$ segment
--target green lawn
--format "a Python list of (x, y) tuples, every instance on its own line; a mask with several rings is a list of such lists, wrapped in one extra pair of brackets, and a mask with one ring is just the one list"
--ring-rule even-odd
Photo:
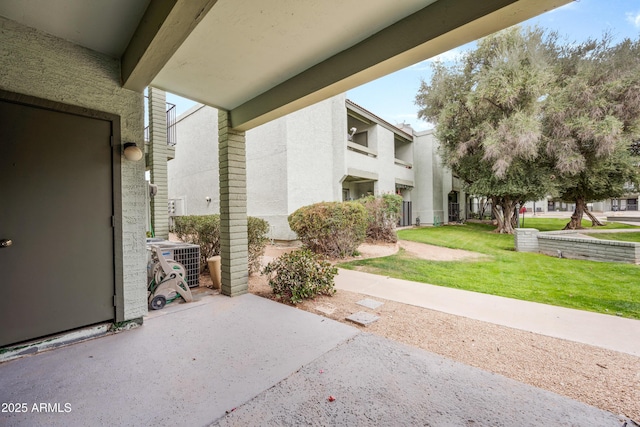
[(640, 243), (640, 232), (635, 232), (633, 233), (604, 233), (592, 234), (591, 236), (599, 239), (620, 241), (633, 242)]
[[(414, 258), (403, 251), (391, 257), (362, 260), (341, 264), (342, 268), (352, 269), (359, 267), (369, 272), (398, 278), (537, 302), (640, 319), (640, 266), (623, 264), (561, 259), (533, 253), (519, 253), (514, 251), (513, 236), (492, 233), (493, 226), (469, 223), (465, 225), (401, 230), (398, 235), (402, 239), (479, 252), (488, 255), (487, 261), (434, 262)], [(531, 219), (540, 222), (540, 229), (561, 229), (567, 221), (563, 219)], [(610, 223), (611, 228), (618, 226)], [(535, 225), (526, 224), (529, 228)]]

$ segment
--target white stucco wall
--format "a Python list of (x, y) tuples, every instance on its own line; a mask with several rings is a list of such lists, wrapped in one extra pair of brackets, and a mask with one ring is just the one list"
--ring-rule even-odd
[(248, 131), (246, 135), (247, 152), (247, 207), (248, 215), (259, 217), (269, 222), (270, 228), (269, 237), (273, 239), (282, 240), (289, 238), (291, 233), (287, 220), (288, 213), (287, 176), (287, 125), (285, 119), (278, 119)]
[(448, 194), (451, 190), (452, 184), (451, 172), (444, 168), (437, 153), (438, 144), (433, 130), (415, 133), (414, 140), (414, 169), (416, 185), (412, 192), (413, 206), (413, 217), (420, 217), (421, 224), (433, 224), (435, 215), (442, 222), (448, 218)]
[[(249, 215), (266, 219), (271, 226), (270, 237), (277, 240), (291, 240), (297, 237), (288, 226), (288, 216), (300, 207), (323, 201), (342, 201), (342, 188), (350, 188), (350, 197), (356, 199), (370, 190), (378, 194), (395, 193), (397, 180), (418, 184), (414, 168), (396, 165), (394, 132), (377, 124), (359, 127), (358, 132), (368, 130), (369, 147), (376, 149), (377, 157), (372, 157), (347, 150), (348, 119), (344, 93), (248, 131), (246, 135), (247, 170), (247, 210)], [(208, 206), (204, 205), (205, 194), (201, 188), (218, 187), (217, 143), (213, 147), (204, 141), (213, 130), (206, 130), (211, 125), (215, 110), (207, 108), (194, 111), (190, 117), (179, 117), (176, 159), (169, 161), (169, 199), (184, 199), (185, 214), (217, 213), (219, 207), (217, 193), (207, 191), (212, 200)], [(375, 179), (375, 183), (355, 184), (342, 181), (349, 175)], [(410, 162), (414, 161), (414, 142), (403, 145), (403, 157)], [(415, 192), (406, 190), (407, 200), (411, 200)], [(431, 178), (424, 183), (431, 185)], [(442, 198), (442, 189), (438, 193)]]
[[(378, 176), (373, 188), (375, 194), (396, 193), (396, 179), (415, 184), (415, 173), (413, 169), (395, 164), (396, 155), (395, 150), (395, 136), (393, 132), (382, 126), (375, 124), (366, 128), (370, 145), (375, 145), (375, 157), (363, 152), (351, 150), (346, 150), (346, 156), (345, 160), (347, 171), (362, 171), (366, 174), (355, 176), (362, 176), (366, 178), (370, 175)], [(355, 199), (364, 194), (363, 188), (368, 186), (346, 183), (342, 187), (350, 189), (350, 197)], [(413, 163), (413, 143), (404, 144), (402, 153), (408, 163)]]
[[(0, 89), (85, 108), (116, 114), (121, 118), (121, 141), (136, 142), (138, 146), (143, 147), (143, 94), (123, 89), (120, 83), (120, 64), (118, 60), (0, 17)], [(125, 320), (141, 317), (147, 312), (145, 224), (145, 203), (144, 162), (132, 162), (123, 160), (121, 171), (122, 187), (113, 191), (121, 194), (122, 210), (116, 214), (122, 223), (122, 247), (116, 247), (116, 258), (123, 268), (123, 305), (118, 308), (124, 311), (123, 315)]]
[[(334, 131), (332, 124), (333, 107), (334, 103), (329, 99), (286, 116), (287, 162), (288, 172), (288, 211), (293, 211), (303, 206), (321, 201), (334, 201), (335, 189), (340, 184), (334, 181), (333, 176), (334, 165), (333, 148), (334, 142), (346, 139), (346, 130)], [(346, 115), (343, 102), (343, 113)]]
[[(175, 158), (169, 161), (167, 170), (168, 178), (168, 199), (179, 199), (186, 215), (202, 215), (219, 213), (220, 205), (218, 151), (218, 109), (201, 105), (197, 105), (181, 115), (177, 120), (176, 127), (177, 143), (175, 147)], [(207, 196), (211, 198), (211, 202), (206, 201)]]
[[(344, 163), (339, 160), (344, 157), (344, 143), (346, 132), (346, 110), (344, 104), (344, 95), (339, 95), (246, 132), (247, 184), (247, 214), (268, 220), (271, 227), (270, 237), (279, 240), (291, 240), (297, 238), (288, 225), (288, 215), (300, 207), (322, 201), (341, 200), (341, 187), (339, 181), (344, 174)], [(184, 214), (191, 215), (219, 213), (219, 192), (217, 126), (217, 111), (209, 107), (195, 107), (179, 117), (177, 125), (177, 141), (175, 159), (168, 162), (169, 199), (183, 200)], [(212, 201), (206, 204), (206, 196), (211, 197)]]
[(413, 168), (409, 168), (403, 165), (394, 164), (392, 168), (391, 167), (389, 172), (393, 175), (395, 179), (400, 179), (406, 181), (414, 182), (415, 186), (415, 172)]
[(413, 144), (409, 143), (401, 143), (397, 141), (394, 141), (395, 151), (395, 158), (401, 160), (411, 163), (413, 162)]
[(367, 172), (371, 174), (377, 174), (381, 164), (377, 157), (373, 157), (362, 153), (350, 150), (347, 150), (345, 159), (347, 168), (347, 173), (349, 169)]
[[(437, 191), (440, 187), (442, 189), (440, 205), (438, 205), (438, 200), (434, 201), (436, 208), (433, 213), (438, 216), (439, 223), (443, 224), (448, 222), (449, 208), (449, 194), (453, 189), (453, 185), (451, 173), (438, 162), (433, 162), (438, 166), (434, 168), (433, 184), (434, 190), (434, 196), (436, 196)], [(441, 186), (437, 185), (439, 180), (441, 180)]]
[(348, 132), (348, 121), (345, 104), (346, 98), (344, 94), (329, 99), (331, 106), (331, 115), (333, 162), (333, 175), (332, 182), (334, 183), (333, 190), (334, 192), (332, 201), (342, 201), (342, 186), (341, 184), (347, 175), (347, 165), (346, 158), (348, 153), (345, 147), (346, 141), (346, 136)]
[(341, 188), (339, 182), (344, 173), (344, 165), (341, 160), (344, 155), (344, 147), (335, 147), (339, 138), (344, 138), (346, 126), (346, 116), (344, 104), (344, 95), (339, 95), (248, 131), (247, 136), (247, 180), (248, 214), (268, 220), (271, 228), (270, 237), (277, 240), (292, 240), (298, 238), (288, 226), (288, 216), (300, 207), (323, 201), (341, 200)]
[(393, 132), (378, 125), (373, 130), (378, 148), (378, 153), (376, 171), (379, 175), (377, 190), (376, 194), (395, 193), (395, 181), (397, 169), (393, 159), (395, 159), (394, 136)]

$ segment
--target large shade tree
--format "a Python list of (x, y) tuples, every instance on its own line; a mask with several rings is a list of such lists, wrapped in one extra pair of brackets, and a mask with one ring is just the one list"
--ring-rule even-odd
[(480, 40), (477, 49), (467, 53), (451, 66), (436, 62), (433, 66), (433, 77), (430, 82), (422, 81), (415, 103), (420, 107), (419, 117), (434, 123), (443, 161), (465, 184), (468, 192), (489, 197), (492, 201), (493, 212), (498, 221), (497, 232), (512, 233), (515, 222), (517, 206), (527, 200), (539, 199), (551, 191), (554, 183), (545, 149), (540, 118), (549, 86), (553, 80), (553, 56), (548, 55), (555, 40), (555, 35), (546, 35), (542, 30), (513, 27)]
[(640, 136), (640, 42), (627, 39), (612, 47), (610, 37), (606, 36), (599, 40), (592, 40), (576, 45), (568, 45), (559, 50), (555, 65), (557, 78), (550, 90), (543, 117), (544, 130), (548, 154), (554, 162), (560, 190), (559, 195), (562, 200), (575, 203), (575, 209), (570, 221), (565, 228), (572, 229), (581, 228), (583, 215), (587, 215), (594, 225), (603, 225), (587, 208), (587, 202), (622, 196), (638, 183), (638, 158), (633, 156), (634, 143)]

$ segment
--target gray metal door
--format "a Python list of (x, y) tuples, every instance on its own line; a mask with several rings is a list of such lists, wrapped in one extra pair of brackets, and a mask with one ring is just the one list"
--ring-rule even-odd
[(0, 101), (0, 243), (0, 276), (0, 346), (11, 344), (100, 322), (114, 319), (114, 265), (112, 215), (113, 211), (111, 129), (111, 122), (47, 109)]
[(397, 224), (401, 227), (404, 227), (412, 225), (412, 201), (402, 201), (402, 208), (400, 217)]

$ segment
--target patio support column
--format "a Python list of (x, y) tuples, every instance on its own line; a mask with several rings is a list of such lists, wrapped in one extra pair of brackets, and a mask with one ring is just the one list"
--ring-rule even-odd
[(221, 293), (228, 296), (237, 296), (248, 292), (248, 246), (247, 223), (246, 170), (245, 139), (245, 132), (233, 130), (230, 126), (229, 111), (219, 110), (218, 115), (218, 126), (220, 190), (220, 229), (222, 280)]
[(167, 163), (168, 154), (167, 133), (166, 93), (160, 89), (148, 87), (149, 144), (149, 165), (151, 182), (159, 187), (156, 195), (150, 199), (152, 223), (156, 238), (168, 239), (169, 231), (168, 204)]

